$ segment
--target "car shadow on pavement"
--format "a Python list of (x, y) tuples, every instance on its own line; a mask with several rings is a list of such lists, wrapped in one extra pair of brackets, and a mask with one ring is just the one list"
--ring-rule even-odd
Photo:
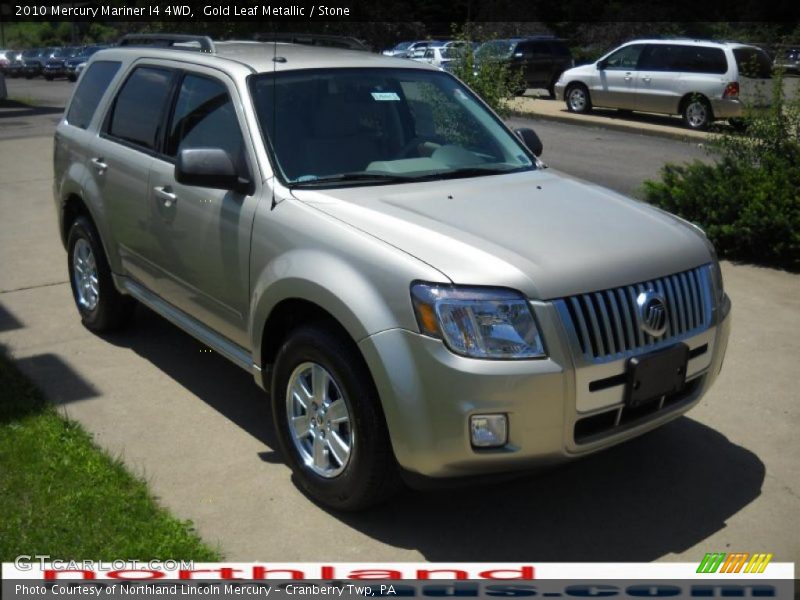
[(59, 114), (64, 112), (64, 106), (37, 106), (14, 100), (0, 100), (0, 119), (7, 118), (21, 118), (45, 115)]
[(765, 475), (765, 466), (754, 453), (732, 443), (718, 432), (685, 416), (651, 433), (587, 458), (526, 475), (523, 479), (494, 485), (432, 492), (411, 492), (364, 514), (332, 514), (357, 530), (390, 545), (416, 549), (429, 561), (554, 561), (558, 562), (607, 561), (649, 561), (690, 548), (726, 526), (725, 521), (759, 496)]
[[(243, 370), (150, 310), (141, 305), (136, 308), (135, 325), (121, 332), (102, 336), (105, 340), (115, 345), (129, 348), (173, 379), (212, 408), (272, 449), (277, 448), (267, 394), (256, 385), (253, 379)], [(259, 455), (266, 462), (282, 462), (271, 452), (264, 452)]]
[[(760, 496), (766, 466), (750, 451), (731, 442), (717, 431), (684, 416), (652, 433), (592, 456), (556, 467), (532, 472), (511, 481), (431, 491), (405, 491), (384, 505), (359, 514), (328, 512), (351, 528), (391, 546), (418, 550), (428, 561), (648, 561), (690, 548), (725, 527), (726, 520)], [(106, 337), (107, 341), (133, 350), (235, 424), (269, 447), (258, 457), (268, 463), (280, 462), (267, 396), (244, 371), (141, 305), (136, 311), (136, 326)]]

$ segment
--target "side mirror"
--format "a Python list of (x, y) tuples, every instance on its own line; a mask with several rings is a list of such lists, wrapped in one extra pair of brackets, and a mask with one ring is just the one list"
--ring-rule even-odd
[(252, 183), (249, 178), (240, 176), (228, 151), (218, 148), (193, 148), (180, 151), (176, 160), (174, 176), (176, 181), (181, 184), (225, 190), (231, 190), (241, 193), (250, 193), (252, 189)]
[(596, 63), (596, 68), (599, 70), (605, 70), (605, 69), (607, 65), (605, 60), (601, 60)]
[(537, 157), (541, 156), (543, 149), (543, 144), (537, 134), (531, 128), (521, 128), (514, 130), (516, 134), (533, 153)]

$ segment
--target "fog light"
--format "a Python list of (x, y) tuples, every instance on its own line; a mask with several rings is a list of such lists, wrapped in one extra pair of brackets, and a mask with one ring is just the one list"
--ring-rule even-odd
[(503, 414), (498, 414), (494, 415), (476, 415), (470, 417), (470, 424), (471, 442), (474, 447), (482, 448), (497, 447), (504, 446), (507, 442), (508, 427), (507, 420), (507, 416)]

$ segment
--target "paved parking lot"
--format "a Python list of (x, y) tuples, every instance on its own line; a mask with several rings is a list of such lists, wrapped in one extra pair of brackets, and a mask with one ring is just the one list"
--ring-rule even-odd
[[(800, 352), (800, 277), (768, 269), (724, 263), (723, 269), (734, 306), (732, 337), (722, 375), (703, 403), (688, 415), (651, 434), (592, 457), (504, 484), (451, 491), (405, 494), (385, 506), (360, 515), (340, 515), (320, 509), (297, 491), (276, 449), (265, 396), (246, 374), (147, 310), (140, 309), (130, 331), (100, 338), (81, 328), (66, 281), (66, 257), (58, 239), (51, 196), (50, 137), (53, 113), (11, 117), (0, 107), (0, 131), (6, 132), (5, 123), (28, 119), (29, 136), (0, 140), (0, 342), (52, 400), (95, 435), (96, 442), (146, 478), (161, 502), (180, 518), (193, 520), (206, 541), (218, 543), (228, 560), (391, 561), (608, 561), (699, 560), (707, 551), (769, 551), (779, 560), (800, 561), (800, 436), (800, 398), (796, 382)], [(704, 156), (696, 145), (607, 130), (536, 122), (550, 166), (631, 193), (643, 177), (654, 177), (663, 161)], [(67, 94), (70, 83), (33, 81), (29, 93), (35, 94), (40, 86)], [(12, 79), (9, 94), (18, 94)]]

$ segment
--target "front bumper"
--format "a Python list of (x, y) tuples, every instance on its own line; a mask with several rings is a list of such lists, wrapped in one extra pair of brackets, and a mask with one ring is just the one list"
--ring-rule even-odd
[[(680, 416), (696, 404), (713, 382), (721, 368), (730, 329), (728, 300), (715, 310), (711, 327), (694, 338), (682, 340), (695, 350), (706, 344), (706, 351), (689, 362), (686, 391), (648, 412), (623, 418), (622, 387), (602, 392), (603, 397), (588, 402), (588, 367), (574, 364), (569, 339), (553, 304), (532, 302), (550, 356), (545, 360), (495, 361), (464, 358), (451, 353), (440, 341), (406, 330), (396, 329), (380, 332), (361, 341), (359, 346), (373, 375), (383, 406), (396, 458), (402, 467), (413, 474), (436, 478), (465, 477), (521, 470), (595, 452), (641, 434)], [(509, 420), (509, 444), (499, 449), (476, 449), (471, 446), (468, 424), (471, 414), (505, 413)], [(624, 372), (625, 360), (603, 364), (601, 377)]]

